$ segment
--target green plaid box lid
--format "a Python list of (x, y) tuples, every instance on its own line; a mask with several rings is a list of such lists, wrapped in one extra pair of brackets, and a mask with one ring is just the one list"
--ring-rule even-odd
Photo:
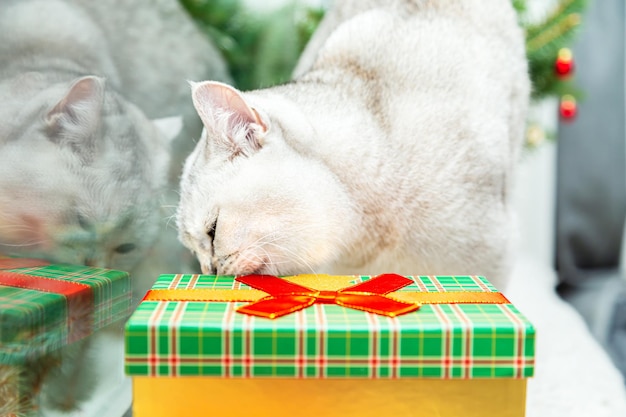
[[(309, 308), (272, 320), (235, 312), (243, 302), (192, 301), (144, 301), (127, 321), (125, 367), (128, 375), (173, 377), (184, 376), (323, 378), (525, 378), (533, 375), (535, 331), (530, 322), (511, 304), (442, 304), (424, 305), (417, 311), (393, 318), (330, 304), (315, 304)], [(415, 276), (412, 284), (399, 291), (453, 292), (464, 291), (498, 292), (485, 278), (476, 276)], [(162, 275), (152, 289), (233, 289), (246, 292), (251, 288), (236, 281), (232, 276), (186, 275)], [(354, 276), (353, 284), (367, 280), (369, 276)]]
[[(71, 342), (86, 336), (96, 330), (127, 317), (130, 313), (131, 293), (129, 276), (126, 272), (81, 266), (62, 264), (15, 268), (0, 270), (1, 277), (18, 278), (17, 287), (0, 282), (0, 364), (20, 364), (39, 355), (59, 348)], [(22, 275), (33, 278), (36, 284), (23, 285), (24, 280), (18, 281)], [(41, 286), (41, 289), (27, 289), (22, 286)]]
[[(273, 320), (237, 313), (236, 308), (247, 303), (204, 301), (144, 301), (127, 321), (125, 366), (127, 374), (137, 376), (188, 376), (323, 378), (525, 378), (533, 375), (535, 331), (530, 322), (511, 304), (452, 304), (424, 305), (417, 311), (393, 318), (328, 304), (315, 304), (309, 308)], [(453, 292), (458, 291), (498, 292), (485, 278), (476, 276), (416, 276), (411, 278), (413, 283), (399, 291)], [(152, 289), (233, 289), (247, 292), (251, 288), (236, 281), (233, 276), (187, 275), (161, 275)], [(367, 280), (369, 276), (354, 276), (353, 284)]]

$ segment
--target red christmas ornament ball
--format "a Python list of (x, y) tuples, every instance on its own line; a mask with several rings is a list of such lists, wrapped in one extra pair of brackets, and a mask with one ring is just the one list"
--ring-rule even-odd
[(561, 117), (565, 120), (573, 120), (577, 113), (577, 105), (576, 101), (574, 97), (570, 95), (566, 95), (561, 98), (559, 110)]
[(573, 55), (570, 49), (566, 48), (562, 48), (558, 51), (557, 58), (555, 64), (555, 69), (556, 75), (560, 78), (565, 78), (569, 76), (573, 73), (574, 68), (574, 64)]

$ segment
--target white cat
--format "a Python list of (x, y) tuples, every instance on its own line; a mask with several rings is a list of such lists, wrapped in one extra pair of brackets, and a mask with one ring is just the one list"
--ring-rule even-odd
[(517, 24), (514, 10), (508, 1), (407, 0), (340, 1), (330, 10), (305, 51), (293, 82), (281, 86), (243, 93), (217, 81), (192, 84), (193, 103), (205, 126), (204, 134), (184, 166), (177, 218), (180, 240), (196, 254), (205, 272), (222, 274), (255, 273), (283, 275), (302, 272), (434, 274), (482, 274), (501, 287), (508, 276), (513, 224), (509, 194), (517, 157), (521, 148), (529, 90), (523, 34)]
[[(167, 212), (162, 206), (175, 203), (173, 196), (177, 187), (179, 166), (192, 147), (188, 138), (199, 135), (202, 126), (188, 97), (186, 79), (212, 77), (229, 81), (224, 62), (176, 1), (76, 0), (1, 0), (0, 5), (0, 163), (0, 252), (47, 258), (52, 261), (111, 268), (130, 271), (135, 304), (161, 273), (191, 271), (184, 261), (192, 259), (176, 239), (175, 228), (166, 226)], [(41, 361), (53, 363), (58, 378), (44, 387), (44, 396), (53, 407), (74, 408), (77, 401), (89, 395), (88, 352), (80, 343), (61, 351), (62, 359), (46, 357)], [(171, 145), (181, 128), (184, 141)], [(182, 114), (184, 125), (178, 117), (162, 118)], [(176, 181), (168, 186), (168, 175)]]

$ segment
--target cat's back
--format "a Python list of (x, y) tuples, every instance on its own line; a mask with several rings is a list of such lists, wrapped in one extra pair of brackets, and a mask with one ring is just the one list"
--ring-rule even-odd
[[(448, 84), (464, 74), (463, 83), (472, 78), (472, 71), (491, 71), (496, 61), (501, 61), (503, 72), (514, 73), (525, 70), (523, 35), (516, 22), (516, 15), (509, 1), (496, 0), (476, 1), (434, 0), (367, 0), (363, 1), (345, 0), (336, 2), (312, 41), (313, 51), (305, 51), (303, 61), (310, 59), (312, 69), (339, 67), (357, 72), (361, 71), (361, 75), (381, 79), (388, 85), (394, 80), (408, 88), (407, 81), (427, 85)], [(458, 70), (467, 66), (467, 72)]]
[[(403, 148), (420, 146), (439, 147), (448, 145), (460, 156), (465, 147), (476, 149), (479, 143), (496, 161), (499, 155), (514, 155), (521, 144), (523, 119), (530, 86), (527, 71), (523, 33), (517, 23), (516, 14), (510, 2), (501, 0), (469, 1), (441, 0), (346, 0), (337, 2), (325, 19), (303, 56), (304, 63), (299, 64), (297, 81), (325, 83), (355, 100), (355, 105), (362, 105), (380, 129), (375, 140), (400, 142)], [(415, 162), (414, 152), (402, 152), (407, 163)], [(508, 157), (500, 160), (506, 170), (511, 161)], [(436, 155), (447, 155), (443, 150)]]

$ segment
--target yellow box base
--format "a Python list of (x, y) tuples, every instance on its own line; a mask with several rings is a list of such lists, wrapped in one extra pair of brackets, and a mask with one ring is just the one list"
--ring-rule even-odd
[(461, 380), (417, 379), (379, 380), (331, 379), (285, 379), (271, 378), (231, 379), (200, 377), (165, 378), (161, 377), (133, 377), (133, 417), (204, 417), (208, 416), (225, 417), (249, 416), (260, 417), (393, 417), (436, 417), (523, 417), (525, 413), (526, 379), (483, 379)]

